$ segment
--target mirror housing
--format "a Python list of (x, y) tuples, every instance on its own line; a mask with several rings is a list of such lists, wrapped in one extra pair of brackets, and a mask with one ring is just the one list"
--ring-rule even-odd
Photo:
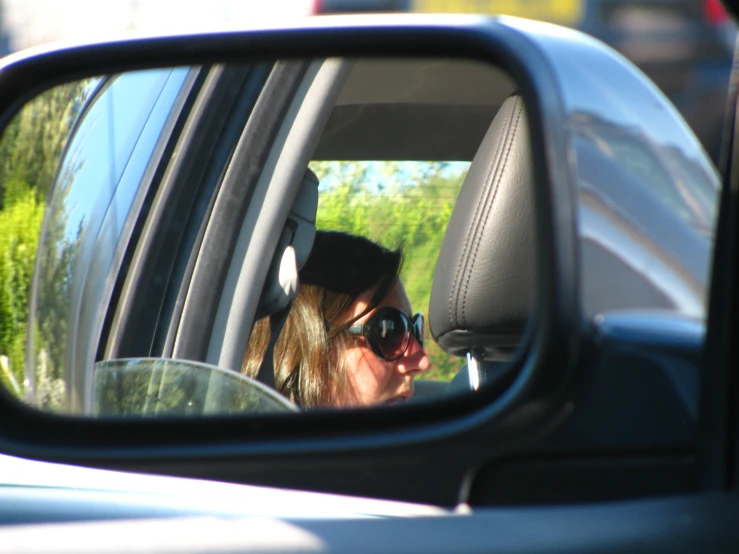
[[(498, 456), (520, 452), (553, 431), (572, 414), (577, 399), (583, 347), (593, 336), (589, 318), (601, 311), (619, 307), (615, 300), (603, 305), (591, 304), (597, 295), (582, 298), (583, 287), (588, 284), (587, 261), (583, 257), (583, 240), (597, 238), (597, 226), (580, 226), (583, 220), (595, 221), (588, 201), (598, 197), (597, 182), (581, 183), (593, 150), (611, 130), (631, 147), (653, 144), (669, 136), (673, 147), (669, 159), (661, 152), (654, 167), (667, 171), (676, 166), (710, 192), (718, 179), (700, 146), (670, 104), (633, 66), (618, 54), (585, 35), (552, 25), (505, 17), (411, 15), (314, 18), (292, 26), (125, 39), (86, 45), (39, 49), (0, 59), (0, 126), (4, 127), (29, 98), (55, 84), (102, 74), (161, 67), (271, 59), (342, 57), (452, 57), (493, 63), (508, 72), (516, 82), (528, 113), (534, 168), (533, 212), (535, 224), (537, 300), (504, 388), (481, 389), (478, 395), (450, 399), (431, 410), (423, 404), (405, 406), (402, 420), (387, 411), (359, 411), (346, 417), (316, 412), (295, 419), (273, 416), (193, 421), (110, 421), (50, 416), (21, 405), (5, 391), (0, 391), (1, 420), (12, 423), (0, 430), (0, 440), (7, 449), (43, 457), (104, 466), (171, 470), (173, 460), (211, 460), (175, 470), (222, 478), (219, 468), (229, 467), (232, 475), (255, 475), (272, 484), (303, 484), (307, 478), (291, 472), (287, 453), (301, 452), (301, 462), (311, 462), (336, 491), (383, 494), (379, 471), (359, 485), (350, 459), (359, 451), (369, 452), (380, 446), (387, 458), (387, 467), (402, 468), (405, 461), (428, 455), (430, 445), (445, 441), (451, 448), (463, 437), (477, 436), (480, 444), (495, 443)], [(691, 239), (691, 254), (674, 265), (655, 269), (647, 281), (656, 283), (666, 276), (680, 279), (680, 293), (670, 297), (681, 313), (702, 316), (701, 298), (709, 254), (700, 241)], [(435, 456), (418, 475), (435, 476), (435, 464), (448, 462), (453, 484), (428, 493), (427, 501), (448, 503), (461, 476), (484, 454), (473, 448), (454, 458)], [(614, 130), (597, 117), (605, 112), (619, 121)], [(387, 496), (409, 496), (401, 484)], [(337, 472), (346, 476), (346, 483), (335, 485)]]

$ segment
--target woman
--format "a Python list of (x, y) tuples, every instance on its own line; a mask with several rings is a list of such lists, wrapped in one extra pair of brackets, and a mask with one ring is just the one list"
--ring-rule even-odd
[[(343, 407), (401, 403), (413, 395), (413, 378), (430, 369), (430, 361), (423, 347), (423, 318), (420, 313), (410, 317), (411, 307), (399, 275), (402, 259), (401, 250), (391, 251), (365, 238), (343, 233), (318, 231), (309, 260), (299, 273), (300, 288), (274, 350), (275, 385), (279, 391), (302, 407), (330, 406)], [(249, 377), (256, 377), (269, 339), (269, 324), (265, 319), (255, 323), (242, 366), (242, 372)]]

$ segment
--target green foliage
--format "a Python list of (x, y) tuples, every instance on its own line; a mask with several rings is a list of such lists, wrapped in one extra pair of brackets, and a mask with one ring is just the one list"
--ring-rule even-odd
[[(401, 276), (413, 308), (427, 314), (436, 260), (452, 209), (466, 172), (449, 164), (434, 162), (312, 162), (310, 166), (321, 182), (317, 220), (317, 228), (327, 230), (338, 230), (367, 237), (389, 248), (403, 247), (406, 257)], [(427, 351), (434, 367), (425, 378), (447, 380), (454, 376), (463, 362), (447, 355), (430, 338), (430, 333), (427, 327)]]
[[(21, 394), (24, 380), (24, 352), (29, 300), (28, 295), (43, 214), (43, 207), (36, 201), (34, 191), (27, 187), (25, 193), (15, 195), (12, 204), (7, 204), (0, 217), (0, 354), (6, 355), (9, 360), (7, 364), (12, 377), (5, 370), (0, 374), (0, 378), (9, 389)], [(15, 383), (21, 386), (20, 390)]]
[(32, 100), (22, 108), (5, 129), (0, 144), (0, 210), (4, 209), (4, 204), (11, 199), (14, 194), (11, 190), (14, 184), (20, 183), (35, 191), (37, 200), (41, 202), (45, 201), (72, 124), (79, 112), (89, 90), (89, 83), (85, 81), (79, 81), (49, 89)]
[[(34, 98), (20, 110), (4, 130), (0, 144), (0, 367), (0, 382), (10, 390), (21, 396), (26, 394), (26, 342), (28, 334), (31, 280), (33, 275), (47, 196), (73, 122), (90, 90), (88, 81), (80, 81), (51, 89)], [(59, 404), (63, 399), (63, 392), (58, 375), (51, 377), (47, 352), (43, 350), (36, 353), (37, 371), (37, 390), (44, 400), (43, 404)], [(50, 334), (42, 329), (33, 328), (33, 336), (38, 338)], [(53, 289), (58, 283), (44, 282), (40, 288)], [(47, 228), (52, 229), (60, 226), (47, 223)]]

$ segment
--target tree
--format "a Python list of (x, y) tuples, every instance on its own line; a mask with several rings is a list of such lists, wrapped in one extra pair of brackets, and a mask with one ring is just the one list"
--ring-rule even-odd
[[(46, 329), (28, 329), (30, 298), (30, 290), (48, 194), (73, 124), (92, 88), (90, 81), (78, 81), (50, 89), (33, 99), (20, 110), (6, 128), (0, 141), (0, 355), (3, 361), (3, 369), (0, 373), (0, 381), (10, 389), (23, 397), (26, 392), (26, 342), (29, 334), (39, 337), (51, 335)], [(58, 279), (48, 279), (40, 286), (47, 292), (64, 285), (65, 275), (58, 272)], [(44, 383), (45, 396), (49, 398), (59, 399), (59, 382)], [(55, 357), (43, 352), (41, 358), (42, 381), (48, 369), (55, 369), (47, 363)], [(73, 246), (66, 244), (60, 245), (58, 254), (62, 258), (68, 257)], [(46, 229), (53, 233), (61, 224), (53, 221), (46, 224)], [(62, 239), (52, 236), (48, 241), (57, 242)], [(43, 341), (52, 348), (53, 340)]]
[(14, 190), (30, 188), (35, 191), (36, 200), (41, 203), (45, 202), (53, 177), (58, 165), (72, 125), (83, 105), (90, 91), (90, 80), (81, 80), (55, 87), (42, 93), (23, 106), (6, 128), (0, 142), (0, 210), (4, 209), (5, 203), (12, 200), (17, 194)]
[[(2, 383), (19, 394), (23, 392), (24, 372), (23, 364), (29, 300), (29, 284), (32, 276), (43, 212), (42, 206), (36, 201), (34, 192), (28, 187), (24, 194), (18, 196), (1, 212), (0, 219), (0, 355), (7, 356), (6, 369), (0, 376)], [(20, 385), (19, 391), (16, 384)]]

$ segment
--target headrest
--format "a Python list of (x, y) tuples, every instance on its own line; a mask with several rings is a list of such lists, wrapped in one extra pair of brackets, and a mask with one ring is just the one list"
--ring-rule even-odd
[(315, 225), (317, 212), (319, 179), (311, 169), (306, 169), (298, 192), (288, 217), (287, 225), (294, 226), (291, 244), (295, 250), (298, 268), (302, 267), (306, 262), (312, 250), (316, 230)]
[(306, 262), (311, 252), (316, 232), (315, 224), (317, 211), (319, 179), (310, 169), (306, 169), (292, 207), (289, 213), (269, 269), (254, 320), (273, 314), (287, 306), (292, 300), (297, 290), (286, 284), (297, 279), (297, 272)]
[(520, 342), (534, 300), (535, 270), (535, 240), (533, 198), (533, 159), (527, 118), (522, 97), (515, 94), (506, 100), (492, 122), (472, 162), (449, 221), (435, 269), (429, 312), (431, 334), (445, 352), (462, 356), (471, 350), (483, 350), (487, 360), (505, 359)]

